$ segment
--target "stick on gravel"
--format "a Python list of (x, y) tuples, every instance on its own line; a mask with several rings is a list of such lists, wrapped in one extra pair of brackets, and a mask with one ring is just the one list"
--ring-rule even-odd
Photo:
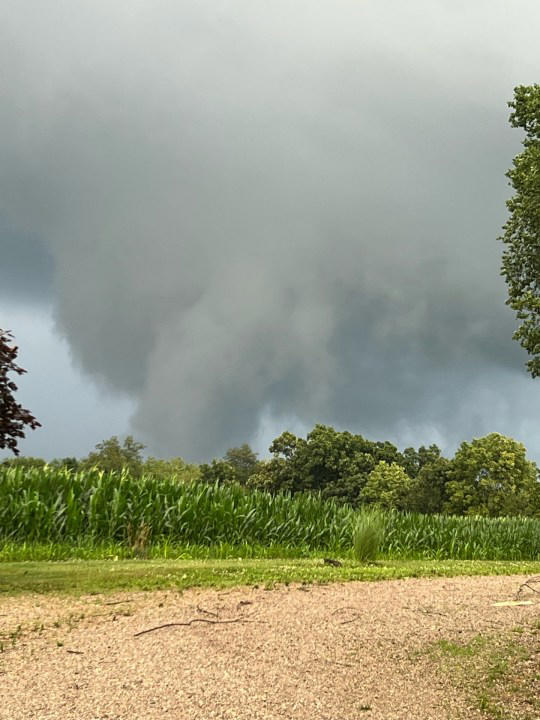
[[(520, 586), (516, 594), (516, 597), (519, 598), (524, 590), (526, 588), (530, 590), (535, 593), (540, 593), (540, 576), (536, 576), (528, 579)], [(533, 585), (537, 585), (537, 587), (533, 587)]]
[(238, 618), (226, 620), (212, 620), (205, 618), (194, 618), (186, 622), (173, 622), (164, 624), (140, 631), (134, 634), (135, 637), (161, 629), (169, 627), (180, 626), (190, 626), (194, 623), (199, 622), (215, 625), (220, 624), (225, 624), (255, 622), (257, 621), (251, 621), (244, 618)]

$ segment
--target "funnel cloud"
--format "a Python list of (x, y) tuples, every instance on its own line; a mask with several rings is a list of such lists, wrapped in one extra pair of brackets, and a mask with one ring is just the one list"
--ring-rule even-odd
[(511, 339), (516, 320), (505, 306), (506, 288), (499, 274), (501, 247), (498, 241), (509, 190), (504, 174), (520, 146), (520, 135), (508, 127), (506, 106), (515, 85), (537, 82), (539, 6), (531, 1), (459, 3), (427, 1), (374, 3), (301, 1), (139, 2), (6, 3), (1, 12), (0, 56), (7, 69), (0, 108), (0, 237), (3, 259), (0, 294), (23, 303), (51, 303), (56, 327), (84, 376), (135, 402), (132, 430), (156, 454), (206, 460), (244, 442), (254, 442), (265, 422), (305, 425), (326, 422), (377, 438), (417, 444), (439, 441), (445, 446), (498, 429), (528, 441), (531, 398), (538, 400), (537, 385), (525, 375), (523, 353)]

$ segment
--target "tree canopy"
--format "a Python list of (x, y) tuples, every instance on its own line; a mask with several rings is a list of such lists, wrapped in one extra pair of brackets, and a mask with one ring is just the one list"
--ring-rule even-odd
[(347, 431), (340, 432), (329, 426), (318, 424), (307, 435), (306, 439), (300, 438), (287, 431), (274, 440), (269, 449), (273, 456), (271, 460), (261, 465), (257, 473), (250, 478), (251, 484), (275, 491), (282, 490), (297, 492), (309, 490), (321, 491), (323, 495), (356, 505), (359, 501), (359, 495), (367, 481), (370, 473), (380, 461), (404, 463), (404, 459), (395, 446), (388, 442), (373, 442), (360, 435), (353, 434)]
[(369, 474), (367, 481), (360, 494), (361, 501), (368, 504), (375, 504), (384, 509), (390, 509), (405, 510), (409, 508), (409, 497), (414, 481), (405, 471), (403, 467), (394, 462), (389, 463), (382, 459)]
[(41, 426), (31, 412), (17, 403), (13, 393), (17, 391), (17, 386), (13, 380), (9, 378), (9, 372), (21, 375), (28, 372), (15, 363), (18, 353), (18, 347), (12, 343), (13, 337), (11, 332), (0, 329), (0, 449), (7, 448), (17, 455), (19, 454), (18, 445), (18, 440), (25, 437), (24, 426), (34, 429)]
[(82, 460), (80, 466), (82, 470), (94, 467), (107, 471), (120, 471), (125, 468), (132, 474), (136, 476), (141, 475), (143, 467), (142, 452), (146, 446), (136, 440), (129, 434), (121, 445), (117, 436), (114, 436), (97, 444), (95, 450)]
[(502, 268), (508, 287), (508, 304), (515, 310), (520, 324), (514, 336), (531, 357), (526, 365), (533, 377), (540, 375), (540, 84), (529, 86), (517, 86), (514, 91), (514, 100), (508, 104), (513, 110), (510, 116), (511, 126), (524, 129), (527, 135), (523, 141), (524, 150), (514, 158), (513, 167), (506, 173), (516, 194), (506, 203), (511, 215), (504, 227), (503, 241), (506, 247), (503, 253)]
[(250, 476), (256, 472), (258, 465), (257, 453), (255, 453), (247, 443), (237, 447), (233, 447), (228, 449), (223, 459), (226, 462), (234, 468), (237, 481), (243, 484), (247, 482)]
[(151, 456), (147, 458), (142, 467), (143, 473), (164, 479), (175, 477), (177, 481), (185, 483), (200, 479), (200, 470), (198, 466), (193, 464), (188, 463), (180, 457), (171, 458), (166, 460)]
[(527, 459), (525, 446), (513, 439), (497, 433), (493, 433), (482, 438), (474, 439), (471, 443), (463, 442), (454, 457), (447, 486), (448, 498), (445, 509), (448, 513), (471, 515), (497, 516), (508, 515), (535, 515), (540, 509), (536, 505), (538, 497), (537, 469), (535, 464)]

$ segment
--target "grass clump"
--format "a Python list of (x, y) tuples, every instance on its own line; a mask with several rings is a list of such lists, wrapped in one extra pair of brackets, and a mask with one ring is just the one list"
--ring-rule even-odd
[(534, 659), (539, 645), (533, 624), (520, 628), (519, 639), (513, 635), (512, 631), (495, 635), (478, 635), (467, 642), (456, 642), (443, 639), (438, 641), (438, 656), (443, 674), (451, 679), (458, 689), (464, 689), (479, 710), (490, 720), (536, 720), (540, 706), (540, 679)]
[(385, 519), (383, 513), (377, 509), (361, 510), (355, 519), (352, 532), (353, 548), (353, 554), (355, 559), (360, 562), (368, 562), (376, 560), (383, 543), (385, 531)]

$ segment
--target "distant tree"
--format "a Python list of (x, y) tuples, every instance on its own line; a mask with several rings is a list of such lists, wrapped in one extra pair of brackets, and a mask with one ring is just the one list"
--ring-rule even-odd
[(508, 304), (512, 307), (521, 323), (514, 336), (531, 357), (527, 365), (532, 377), (540, 376), (540, 85), (519, 86), (514, 89), (514, 100), (508, 104), (513, 110), (510, 116), (511, 126), (525, 129), (524, 151), (513, 159), (513, 168), (506, 173), (516, 194), (506, 202), (511, 216), (505, 225), (502, 239), (506, 246), (503, 254), (502, 271), (508, 286)]
[(538, 500), (537, 468), (534, 462), (527, 460), (525, 447), (513, 439), (497, 433), (493, 433), (485, 437), (462, 443), (453, 460), (447, 485), (448, 498), (444, 509), (450, 513), (469, 515), (497, 516), (510, 515), (533, 515), (540, 510), (535, 504)]
[(19, 457), (8, 458), (0, 463), (2, 467), (20, 467), (26, 469), (41, 468), (47, 465), (47, 461), (43, 459), (29, 456), (17, 456)]
[(407, 509), (424, 514), (431, 514), (442, 513), (448, 498), (447, 484), (450, 478), (450, 471), (452, 467), (452, 462), (443, 457), (439, 457), (431, 462), (423, 465), (414, 479), (410, 490)]
[(402, 463), (402, 457), (395, 446), (388, 442), (372, 442), (359, 435), (337, 431), (332, 427), (318, 424), (304, 439), (286, 431), (273, 441), (269, 449), (274, 457), (261, 465), (257, 471), (250, 479), (250, 484), (259, 487), (263, 487), (273, 491), (284, 490), (293, 492), (312, 491), (320, 491), (325, 497), (352, 504), (359, 504), (358, 496), (367, 481), (369, 474), (380, 460)]
[(79, 469), (80, 461), (75, 457), (65, 457), (63, 458), (54, 458), (51, 462), (47, 464), (51, 467), (61, 469), (67, 469), (75, 472)]
[(223, 460), (234, 468), (237, 481), (242, 484), (246, 484), (250, 476), (256, 472), (258, 465), (257, 453), (254, 452), (248, 444), (244, 443), (242, 446), (230, 448), (224, 456)]
[(31, 430), (41, 426), (29, 410), (25, 409), (16, 402), (13, 393), (18, 389), (16, 384), (8, 376), (9, 372), (21, 375), (28, 372), (15, 363), (18, 353), (18, 347), (12, 344), (13, 336), (11, 332), (0, 329), (0, 449), (7, 448), (16, 455), (20, 454), (17, 446), (19, 439), (25, 438), (24, 426), (28, 426)]
[(441, 450), (437, 445), (433, 444), (428, 447), (422, 446), (417, 450), (411, 447), (405, 449), (402, 453), (402, 459), (400, 463), (410, 477), (415, 478), (425, 466), (433, 463), (441, 457)]
[(142, 469), (144, 474), (152, 475), (162, 479), (174, 477), (180, 482), (189, 482), (195, 480), (200, 479), (200, 471), (199, 466), (187, 463), (180, 457), (173, 458), (166, 460), (153, 457), (148, 457), (144, 463)]
[(367, 482), (361, 491), (359, 496), (361, 503), (375, 504), (385, 509), (407, 510), (409, 505), (409, 497), (414, 480), (408, 476), (403, 467), (395, 462), (388, 463), (382, 459), (375, 467), (368, 476)]
[(102, 470), (109, 471), (120, 471), (125, 468), (134, 476), (140, 476), (143, 468), (143, 460), (142, 455), (145, 445), (134, 440), (130, 434), (125, 439), (122, 446), (117, 436), (113, 436), (109, 439), (97, 444), (96, 449), (80, 462), (81, 469), (88, 469), (92, 467), (97, 467)]
[(238, 482), (235, 468), (230, 464), (224, 460), (219, 460), (215, 459), (209, 464), (201, 464), (200, 469), (201, 479), (205, 482), (211, 484), (217, 483), (222, 484), (230, 484)]

